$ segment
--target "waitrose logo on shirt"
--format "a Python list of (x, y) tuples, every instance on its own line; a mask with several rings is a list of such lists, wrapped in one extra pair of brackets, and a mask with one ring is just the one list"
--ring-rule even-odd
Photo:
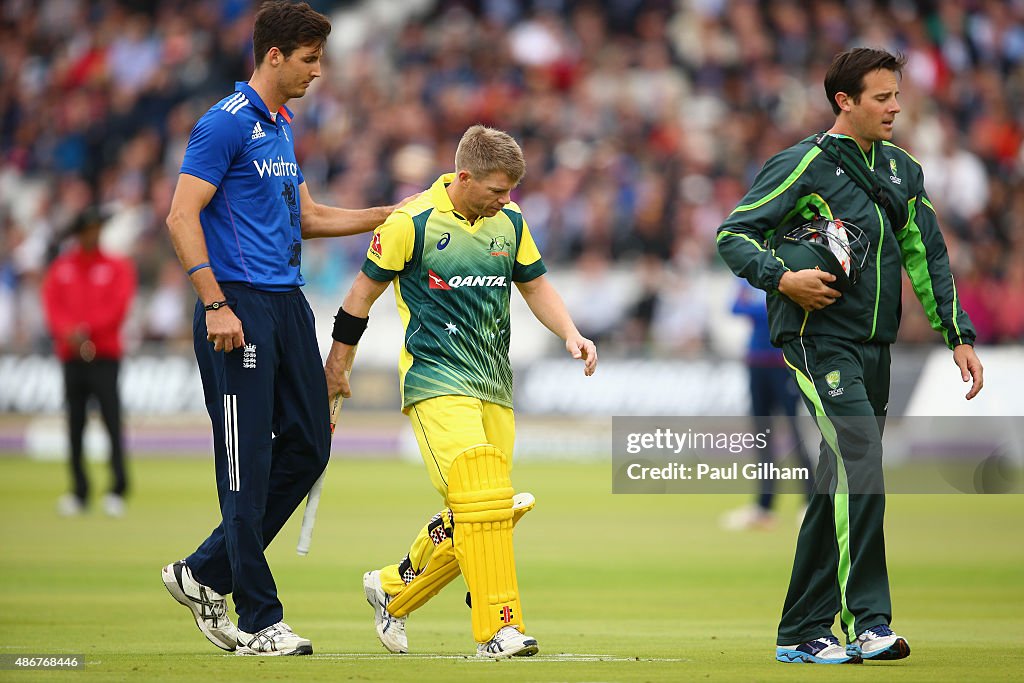
[(298, 163), (286, 162), (283, 157), (279, 155), (276, 160), (272, 158), (252, 161), (257, 170), (261, 178), (265, 177), (298, 176)]

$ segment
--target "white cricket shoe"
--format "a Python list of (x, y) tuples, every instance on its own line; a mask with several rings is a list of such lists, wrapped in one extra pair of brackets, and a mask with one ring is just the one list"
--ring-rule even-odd
[(755, 504), (736, 509), (724, 514), (720, 520), (720, 525), (724, 530), (731, 531), (758, 530), (771, 530), (775, 524), (775, 518), (773, 513)]
[(537, 640), (522, 633), (514, 627), (506, 626), (497, 631), (488, 643), (478, 643), (477, 656), (482, 657), (501, 658), (515, 656), (532, 656), (539, 651)]
[(364, 573), (363, 582), (364, 591), (367, 601), (374, 610), (375, 627), (379, 640), (390, 653), (408, 653), (408, 641), (405, 629), (407, 617), (394, 617), (387, 611), (387, 605), (392, 598), (382, 588), (379, 569)]
[(249, 634), (239, 630), (237, 655), (287, 656), (292, 655), (311, 655), (313, 651), (311, 641), (295, 634), (289, 626), (282, 621), (267, 627), (255, 634)]
[(125, 514), (125, 502), (123, 497), (116, 494), (110, 493), (104, 496), (103, 503), (104, 512), (108, 516), (114, 518), (122, 518)]
[(183, 560), (165, 566), (162, 570), (162, 578), (165, 586), (172, 597), (191, 611), (199, 628), (210, 642), (227, 652), (236, 650), (239, 632), (227, 615), (226, 599), (214, 590), (197, 582), (193, 577), (189, 568)]
[(57, 510), (59, 515), (63, 517), (74, 517), (82, 515), (85, 511), (85, 505), (74, 493), (66, 493), (59, 498), (57, 502)]

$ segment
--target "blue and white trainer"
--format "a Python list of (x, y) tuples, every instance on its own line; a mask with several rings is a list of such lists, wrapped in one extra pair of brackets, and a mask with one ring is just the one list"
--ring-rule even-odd
[(250, 634), (238, 629), (238, 646), (235, 654), (246, 656), (293, 656), (310, 655), (314, 652), (311, 641), (296, 634), (287, 624), (282, 621), (267, 627), (254, 634)]
[(188, 566), (181, 559), (162, 568), (162, 578), (164, 585), (173, 598), (191, 611), (198, 627), (210, 642), (225, 651), (235, 651), (237, 646), (238, 630), (228, 617), (225, 597), (194, 579)]
[(852, 655), (840, 645), (839, 640), (833, 636), (827, 636), (800, 644), (789, 646), (777, 646), (776, 653), (777, 661), (785, 663), (842, 664), (858, 664), (862, 661), (860, 655)]
[(387, 611), (387, 605), (392, 598), (382, 588), (379, 569), (364, 573), (363, 579), (364, 592), (367, 601), (374, 610), (375, 629), (379, 640), (390, 653), (408, 653), (408, 640), (405, 628), (407, 617), (394, 617)]
[(883, 624), (864, 630), (855, 640), (846, 646), (846, 654), (853, 656), (859, 656), (866, 660), (882, 661), (903, 659), (910, 655), (910, 647), (907, 641), (893, 632), (888, 625)]
[(532, 656), (540, 650), (536, 639), (522, 633), (513, 626), (504, 626), (486, 643), (478, 643), (477, 656), (495, 658)]

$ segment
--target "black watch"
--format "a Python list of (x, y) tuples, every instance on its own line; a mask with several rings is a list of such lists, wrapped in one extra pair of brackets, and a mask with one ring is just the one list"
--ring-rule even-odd
[(230, 305), (228, 301), (224, 300), (222, 301), (215, 301), (211, 303), (203, 306), (205, 311), (216, 311), (222, 307)]

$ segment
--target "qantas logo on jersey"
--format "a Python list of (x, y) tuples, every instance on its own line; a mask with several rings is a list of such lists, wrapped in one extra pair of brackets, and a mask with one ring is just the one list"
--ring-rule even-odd
[(431, 269), (428, 270), (429, 288), (432, 289), (448, 290), (452, 289), (446, 282)]
[(463, 287), (506, 287), (506, 276), (475, 276), (473, 275), (461, 276), (456, 275), (446, 281), (432, 270), (428, 270), (429, 289), (450, 290)]
[(257, 170), (261, 178), (267, 177), (298, 176), (298, 167), (297, 163), (284, 161), (283, 156), (279, 155), (276, 160), (272, 158), (252, 161)]
[(371, 238), (370, 251), (379, 258), (382, 257), (382, 245), (380, 236), (379, 232), (375, 232)]

